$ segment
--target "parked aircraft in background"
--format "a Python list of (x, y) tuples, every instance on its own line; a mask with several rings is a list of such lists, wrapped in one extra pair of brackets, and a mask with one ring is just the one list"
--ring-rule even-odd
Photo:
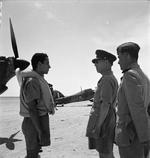
[(74, 102), (88, 101), (86, 100), (92, 101), (94, 96), (94, 92), (95, 94), (94, 90), (93, 90), (89, 88), (90, 89), (80, 90), (82, 91), (75, 94), (69, 96), (59, 97), (55, 98), (56, 105), (57, 104), (61, 104), (62, 105)]
[[(25, 69), (29, 66), (30, 63), (28, 61), (24, 60), (18, 59), (19, 57), (17, 45), (15, 36), (12, 24), (11, 19), (9, 19), (10, 27), (10, 31), (12, 47), (14, 53), (14, 57), (10, 57), (0, 56), (0, 95), (5, 92), (8, 88), (6, 85), (9, 80), (13, 77), (15, 76), (15, 70), (16, 68), (20, 68), (21, 71)], [(92, 101), (94, 94), (94, 90), (90, 89), (80, 90), (82, 91), (75, 94), (68, 96), (64, 96), (61, 92), (57, 90), (53, 90), (53, 88), (51, 84), (49, 84), (50, 87), (52, 91), (56, 105), (60, 104), (61, 105), (67, 104), (68, 103), (84, 101), (88, 100)]]
[(15, 76), (15, 70), (16, 68), (20, 68), (21, 71), (25, 69), (29, 66), (30, 63), (28, 61), (19, 59), (18, 60), (19, 56), (17, 46), (17, 45), (14, 32), (12, 24), (11, 19), (9, 19), (10, 25), (10, 30), (11, 38), (12, 48), (14, 53), (14, 57), (10, 57), (0, 56), (0, 95), (8, 89), (8, 87), (6, 85), (9, 80), (13, 77)]

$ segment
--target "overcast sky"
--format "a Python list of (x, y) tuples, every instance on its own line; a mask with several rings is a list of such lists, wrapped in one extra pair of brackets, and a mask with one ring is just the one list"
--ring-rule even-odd
[[(10, 38), (9, 23), (9, 17), (11, 17), (16, 37), (19, 53), (19, 57), (30, 61), (33, 54), (37, 52), (46, 52), (49, 56), (51, 68), (48, 75), (45, 76), (48, 82), (52, 84), (54, 88), (60, 91), (65, 95), (70, 95), (79, 91), (82, 89), (90, 88), (94, 89), (101, 75), (97, 73), (95, 67), (91, 61), (95, 56), (95, 49), (104, 49), (116, 55), (116, 47), (122, 43), (130, 41), (137, 42), (141, 47), (139, 59), (139, 63), (150, 78), (150, 69), (149, 71), (150, 63), (150, 1), (146, 0), (132, 0), (128, 1), (118, 0), (60, 0), (43, 0), (39, 1), (33, 0), (4, 0), (2, 7), (2, 15), (0, 27), (0, 55), (7, 56), (13, 56)], [(19, 96), (19, 87), (15, 76), (14, 78), (9, 81), (8, 85), (9, 89), (1, 96)], [(122, 74), (117, 61), (113, 65), (113, 71), (119, 81)]]

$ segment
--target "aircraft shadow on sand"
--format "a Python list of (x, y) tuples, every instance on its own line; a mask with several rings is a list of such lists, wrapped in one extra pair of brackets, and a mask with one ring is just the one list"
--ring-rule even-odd
[(7, 148), (10, 150), (14, 150), (15, 149), (15, 145), (14, 142), (21, 141), (23, 140), (19, 139), (14, 139), (14, 137), (21, 131), (17, 131), (17, 132), (13, 134), (8, 138), (4, 137), (0, 137), (0, 145), (6, 144), (4, 145), (6, 145), (6, 149)]

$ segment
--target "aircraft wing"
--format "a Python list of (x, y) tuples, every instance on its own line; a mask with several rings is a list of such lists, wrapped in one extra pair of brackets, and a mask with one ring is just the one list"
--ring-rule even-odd
[(83, 101), (90, 100), (94, 97), (94, 90), (90, 89), (87, 89), (79, 93), (72, 95), (64, 97), (58, 98), (56, 100), (56, 104), (65, 104), (75, 102), (79, 102)]

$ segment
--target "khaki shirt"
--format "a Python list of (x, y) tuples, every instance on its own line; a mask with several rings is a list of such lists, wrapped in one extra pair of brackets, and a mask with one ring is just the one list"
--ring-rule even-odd
[[(94, 103), (92, 107), (92, 109), (90, 115), (89, 121), (87, 127), (87, 131), (86, 136), (92, 137), (94, 136), (95, 138), (93, 131), (95, 129), (96, 125), (98, 122), (99, 117), (103, 111), (101, 111), (101, 106), (106, 104), (113, 108), (115, 106), (117, 90), (118, 88), (118, 83), (115, 77), (112, 72), (110, 72), (107, 74), (102, 76), (102, 77), (99, 82), (98, 82), (96, 91), (94, 97)], [(115, 126), (115, 123), (114, 119), (116, 118), (112, 118), (112, 120), (108, 120), (114, 122), (114, 125), (112, 126)], [(113, 129), (115, 127), (110, 127)], [(100, 135), (100, 133), (97, 134)], [(100, 128), (99, 131), (101, 130)]]
[(126, 146), (130, 145), (134, 138), (137, 136), (140, 142), (144, 142), (150, 140), (150, 117), (148, 116), (147, 109), (148, 105), (150, 102), (150, 82), (146, 75), (143, 73), (138, 64), (133, 64), (129, 70), (124, 73), (118, 92), (117, 103), (118, 101), (117, 112), (117, 117), (116, 138), (116, 143), (121, 146)]

